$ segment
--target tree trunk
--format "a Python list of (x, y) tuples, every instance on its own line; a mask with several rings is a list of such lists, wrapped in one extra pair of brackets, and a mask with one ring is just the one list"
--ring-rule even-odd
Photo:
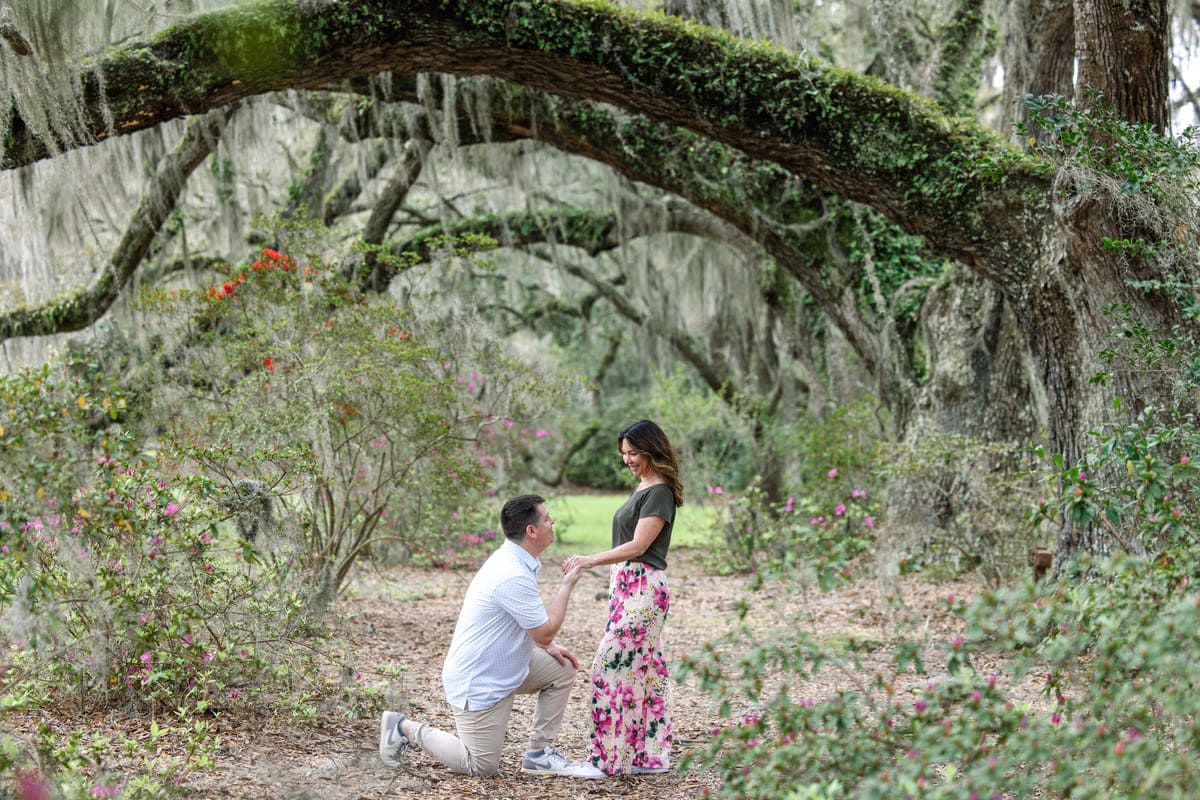
[(1111, 104), (1119, 117), (1131, 122), (1148, 123), (1160, 134), (1169, 128), (1168, 80), (1169, 76), (1169, 44), (1168, 9), (1166, 0), (1075, 0), (1076, 56), (1079, 67), (1075, 98), (1077, 106), (1089, 108)]
[(1028, 95), (1055, 95), (1070, 97), (1073, 93), (1074, 65), (1074, 9), (1071, 0), (1010, 0), (1006, 5), (1003, 23), (1003, 54), (1004, 80), (1001, 131), (1006, 135), (1014, 134), (1018, 125), (1027, 125), (1028, 117), (1022, 98)]

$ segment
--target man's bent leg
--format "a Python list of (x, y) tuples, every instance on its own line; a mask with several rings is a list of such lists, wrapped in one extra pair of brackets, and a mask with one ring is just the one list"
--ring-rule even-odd
[(502, 750), (514, 697), (510, 695), (491, 708), (481, 711), (463, 711), (452, 709), (458, 736), (452, 735), (424, 723), (416, 724), (409, 734), (412, 741), (454, 772), (475, 777), (490, 777), (499, 771)]
[(540, 648), (535, 647), (532, 655), (529, 674), (523, 684), (516, 690), (518, 694), (538, 693), (529, 742), (529, 751), (536, 751), (551, 745), (558, 736), (577, 670), (570, 664), (563, 664)]

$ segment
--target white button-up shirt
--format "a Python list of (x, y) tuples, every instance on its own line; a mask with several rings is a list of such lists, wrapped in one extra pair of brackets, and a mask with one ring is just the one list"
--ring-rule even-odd
[(469, 585), (443, 667), (442, 677), (448, 703), (457, 708), (476, 711), (489, 709), (518, 688), (527, 677), (534, 644), (527, 631), (545, 624), (549, 619), (536, 581), (541, 562), (518, 544), (506, 539), (481, 567)]

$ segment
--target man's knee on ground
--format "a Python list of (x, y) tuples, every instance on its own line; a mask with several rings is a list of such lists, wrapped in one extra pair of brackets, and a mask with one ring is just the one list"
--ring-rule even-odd
[(500, 769), (500, 759), (498, 755), (494, 758), (478, 758), (471, 756), (468, 760), (468, 776), (478, 778), (487, 778), (492, 777), (499, 773)]

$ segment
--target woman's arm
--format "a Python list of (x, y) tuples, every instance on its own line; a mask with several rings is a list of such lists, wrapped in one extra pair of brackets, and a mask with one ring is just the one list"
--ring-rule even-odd
[(646, 516), (638, 521), (632, 540), (617, 547), (591, 555), (573, 555), (564, 560), (563, 569), (567, 572), (577, 566), (583, 569), (589, 569), (598, 566), (620, 563), (643, 555), (666, 525), (666, 520), (657, 516)]

